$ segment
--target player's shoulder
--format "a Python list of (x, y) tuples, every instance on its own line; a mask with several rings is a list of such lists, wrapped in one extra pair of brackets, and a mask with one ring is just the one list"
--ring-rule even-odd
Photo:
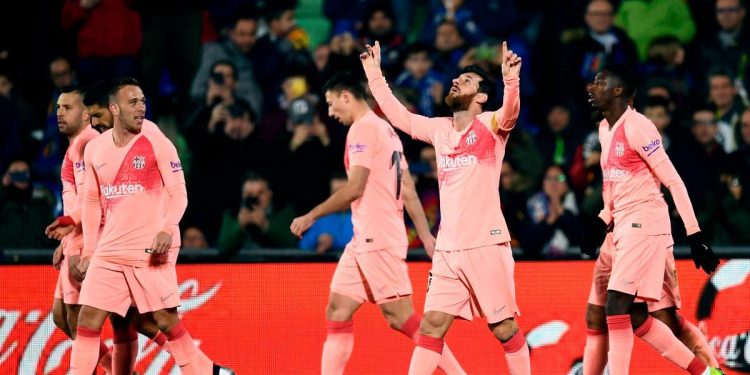
[(107, 140), (112, 139), (112, 135), (113, 129), (108, 129), (103, 132), (90, 140), (89, 141), (86, 146), (86, 150), (101, 147), (106, 144)]
[(644, 114), (632, 109), (627, 112), (628, 119), (627, 117), (625, 124), (626, 125), (625, 132), (631, 134), (635, 132), (642, 133), (658, 132), (654, 123), (648, 118)]

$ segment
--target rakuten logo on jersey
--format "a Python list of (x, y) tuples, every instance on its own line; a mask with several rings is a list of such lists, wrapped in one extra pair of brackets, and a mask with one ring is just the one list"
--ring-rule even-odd
[(460, 156), (452, 157), (446, 156), (442, 156), (439, 158), (438, 167), (440, 169), (448, 170), (452, 170), (472, 165), (477, 163), (478, 161), (477, 157), (473, 155), (464, 155)]
[(604, 169), (603, 172), (603, 180), (607, 181), (608, 180), (617, 180), (627, 176), (628, 175), (627, 171), (620, 169)]
[(111, 199), (144, 192), (145, 190), (144, 186), (138, 183), (133, 184), (129, 183), (121, 183), (123, 184), (111, 185), (101, 185), (100, 187), (102, 195), (107, 199)]

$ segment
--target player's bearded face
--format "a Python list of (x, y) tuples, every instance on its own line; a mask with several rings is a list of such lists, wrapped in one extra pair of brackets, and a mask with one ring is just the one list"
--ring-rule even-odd
[(449, 92), (445, 99), (445, 103), (448, 105), (452, 112), (457, 112), (464, 111), (468, 110), (475, 97), (477, 93), (465, 94), (461, 94), (453, 91)]

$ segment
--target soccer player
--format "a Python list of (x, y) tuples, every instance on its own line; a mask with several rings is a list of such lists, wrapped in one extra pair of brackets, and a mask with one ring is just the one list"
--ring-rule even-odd
[[(607, 291), (615, 248), (613, 235), (610, 230), (606, 235), (601, 247), (595, 267), (593, 280), (586, 312), (587, 336), (584, 352), (583, 367), (584, 375), (602, 375), (607, 362), (607, 355), (608, 341), (605, 310)], [(648, 302), (648, 310), (650, 315), (666, 324), (685, 346), (689, 348), (703, 362), (712, 367), (719, 367), (718, 362), (701, 330), (676, 312), (681, 306), (681, 298), (676, 276), (675, 262), (671, 246), (667, 254), (661, 299), (657, 302)], [(585, 253), (593, 256), (598, 245), (591, 240), (601, 234), (590, 234), (587, 240), (590, 244)], [(585, 247), (582, 243), (582, 252)]]
[[(407, 238), (403, 217), (404, 206), (412, 219), (429, 256), (433, 255), (435, 240), (431, 233), (403, 154), (403, 147), (395, 131), (372, 111), (366, 101), (366, 95), (363, 83), (349, 72), (334, 75), (323, 87), (330, 116), (350, 127), (347, 137), (344, 163), (349, 177), (346, 185), (308, 213), (295, 219), (291, 225), (291, 231), (299, 237), (320, 217), (341, 210), (351, 204), (354, 235), (339, 261), (331, 283), (331, 291), (326, 312), (327, 336), (323, 350), (321, 368), (322, 374), (342, 374), (353, 348), (352, 317), (362, 303), (368, 301), (378, 304), (390, 327), (415, 340), (420, 320), (414, 312), (411, 298), (412, 290), (406, 263)], [(448, 374), (465, 374), (451, 352), (446, 348), (440, 361), (441, 368)]]
[[(90, 374), (95, 366), (94, 347), (99, 346), (101, 325), (111, 312), (123, 317), (133, 303), (140, 313), (151, 313), (160, 330), (165, 333), (171, 353), (185, 374), (204, 374), (219, 371), (231, 373), (230, 369), (220, 368), (201, 360), (192, 339), (181, 322), (176, 310), (180, 303), (175, 270), (171, 261), (179, 246), (179, 231), (178, 224), (187, 204), (187, 197), (182, 169), (174, 147), (162, 133), (144, 131), (145, 98), (136, 80), (124, 79), (114, 84), (109, 92), (109, 108), (114, 118), (114, 128), (89, 143), (84, 154), (86, 176), (82, 212), (84, 244), (79, 270), (85, 275), (80, 298), (81, 307), (71, 361), (71, 369), (74, 374)], [(107, 219), (99, 237), (99, 226), (103, 210)]]
[(453, 113), (453, 117), (429, 118), (410, 113), (391, 93), (380, 68), (381, 55), (379, 41), (359, 56), (374, 97), (392, 124), (416, 139), (432, 144), (435, 149), (438, 168), (441, 220), (425, 304), (425, 313), (409, 370), (409, 374), (433, 374), (444, 346), (444, 337), (456, 317), (471, 320), (475, 316), (486, 317), (490, 329), (503, 346), (510, 374), (530, 374), (530, 363), (527, 343), (515, 319), (520, 313), (515, 300), (514, 267), (508, 229), (501, 211), (499, 185), (502, 163), (509, 134), (515, 125), (520, 110), (519, 83), (521, 59), (503, 43), (501, 48), (502, 72), (505, 87), (502, 107), (496, 111), (484, 111), (494, 97), (494, 83), (480, 67), (468, 66), (455, 78), (445, 101)]
[[(635, 90), (635, 75), (628, 68), (618, 65), (606, 65), (587, 88), (592, 105), (604, 115), (599, 127), (599, 137), (602, 148), (603, 192), (604, 208), (590, 229), (589, 239), (599, 243), (603, 240), (608, 226), (613, 226), (612, 243), (614, 248), (605, 306), (608, 335), (608, 360), (611, 374), (628, 374), (634, 334), (640, 337), (673, 363), (693, 374), (722, 374), (721, 370), (707, 366), (676, 338), (668, 326), (648, 314), (648, 305), (640, 302), (658, 302), (661, 298), (669, 257), (673, 244), (667, 206), (659, 189), (662, 183), (670, 190), (677, 208), (685, 224), (692, 255), (696, 263), (708, 273), (713, 272), (718, 264), (718, 260), (702, 236), (684, 184), (671, 163), (661, 143), (661, 138), (653, 123), (630, 106)], [(583, 247), (585, 251), (592, 246), (585, 243)]]
[[(77, 202), (83, 189), (84, 176), (83, 155), (86, 144), (100, 133), (84, 123), (88, 122), (88, 113), (83, 101), (84, 91), (81, 87), (70, 86), (63, 88), (57, 102), (57, 116), (59, 132), (69, 139), (69, 146), (65, 154), (61, 168), (63, 207), (63, 216), (54, 220), (45, 230), (46, 235), (62, 241), (54, 257), (60, 270), (54, 294), (53, 309), (53, 321), (70, 339), (75, 339), (78, 313), (80, 309), (79, 296), (82, 278), (77, 267), (80, 260), (80, 251), (83, 241), (81, 230), (71, 225), (69, 229), (59, 233), (55, 231), (58, 226), (72, 224), (81, 216)], [(99, 343), (99, 362), (107, 371), (111, 372), (111, 353), (104, 343)]]

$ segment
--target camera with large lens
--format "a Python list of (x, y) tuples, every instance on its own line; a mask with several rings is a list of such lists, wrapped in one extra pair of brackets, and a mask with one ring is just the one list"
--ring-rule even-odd
[(258, 203), (258, 198), (253, 196), (249, 196), (244, 198), (242, 203), (243, 207), (247, 208), (248, 209), (254, 209), (254, 208)]
[(215, 73), (211, 73), (210, 78), (212, 81), (218, 85), (223, 85), (225, 82), (224, 76), (223, 74), (218, 72), (213, 72)]

